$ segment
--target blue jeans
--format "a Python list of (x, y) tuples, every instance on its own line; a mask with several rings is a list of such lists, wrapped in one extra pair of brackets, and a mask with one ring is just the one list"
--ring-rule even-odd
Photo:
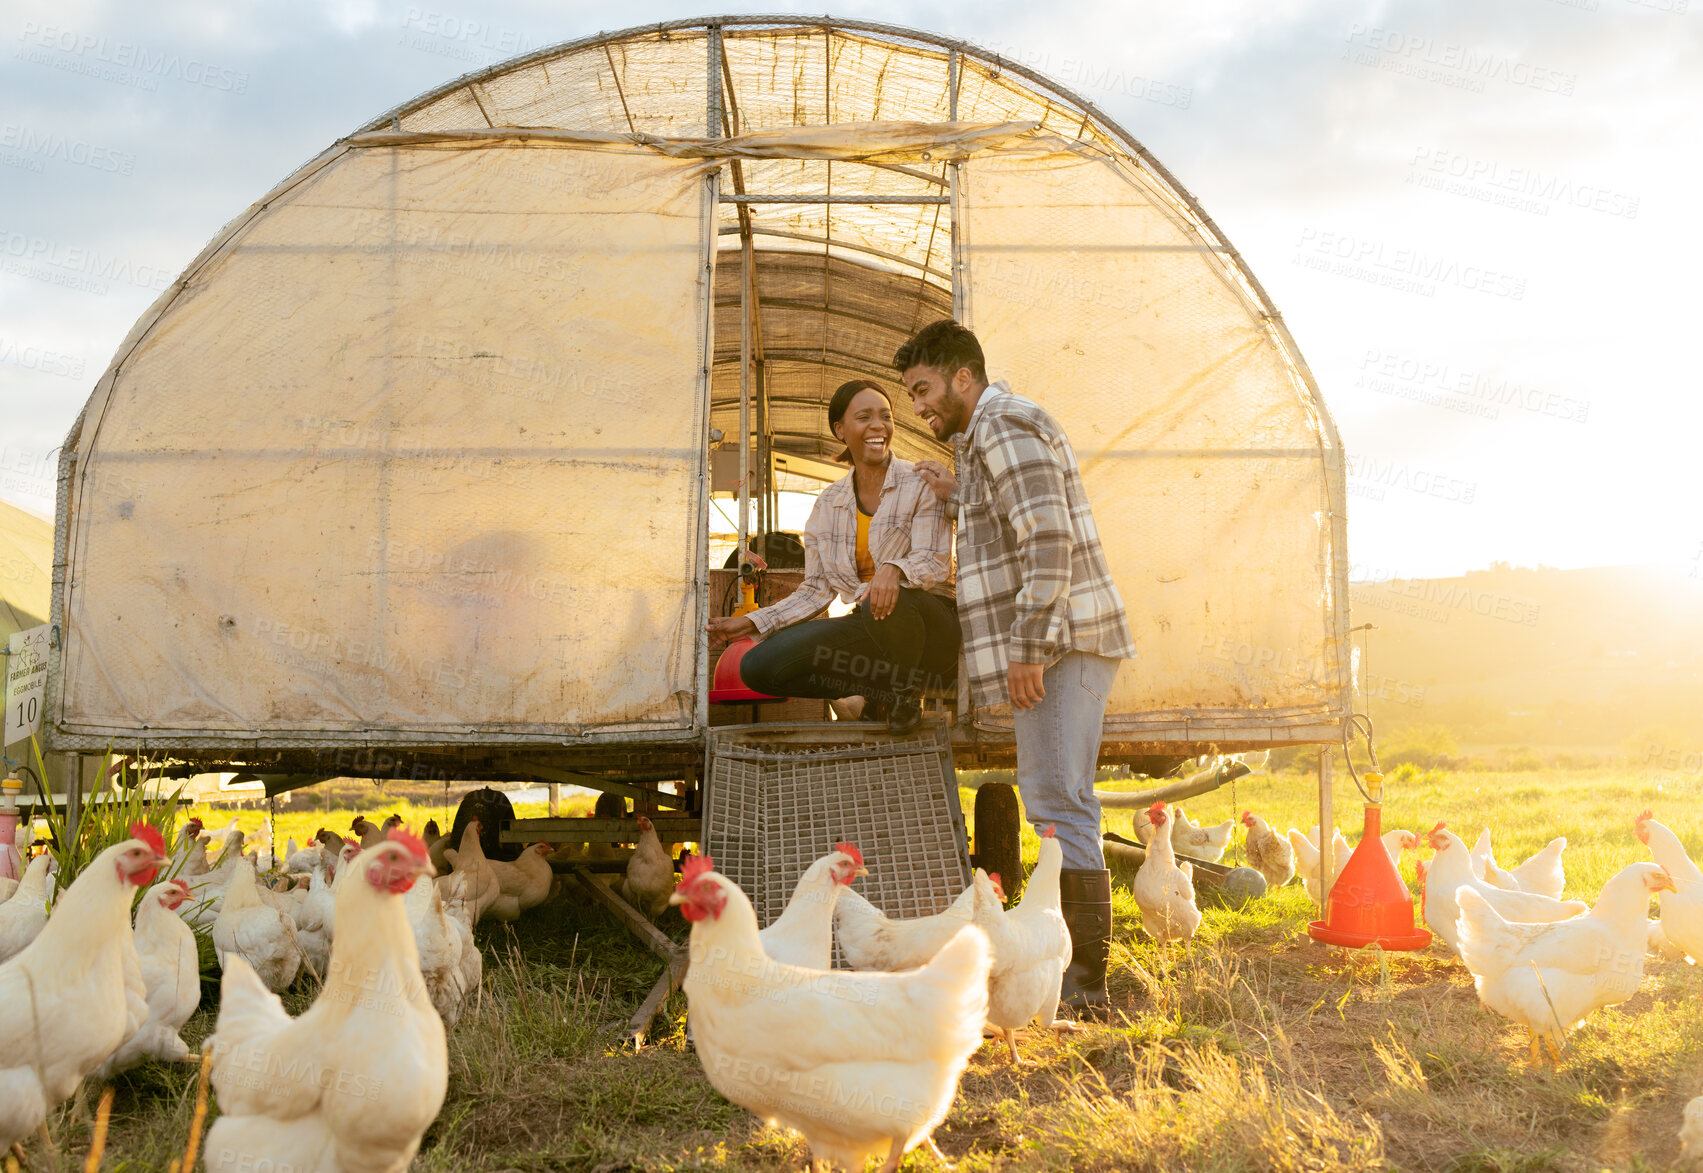
[(1054, 824), (1066, 869), (1097, 870), (1105, 868), (1101, 836), (1101, 807), (1093, 791), (1107, 698), (1121, 661), (1083, 652), (1070, 652), (1043, 673), (1044, 700), (1029, 710), (1014, 712), (1018, 786), (1026, 817), (1038, 832)]

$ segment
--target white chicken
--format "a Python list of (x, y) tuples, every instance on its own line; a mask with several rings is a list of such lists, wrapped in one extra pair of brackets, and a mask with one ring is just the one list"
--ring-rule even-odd
[(329, 850), (325, 847), (323, 837), (328, 834), (324, 828), (319, 828), (313, 840), (298, 849), (293, 838), (289, 840), (284, 869), (291, 873), (311, 873), (316, 866), (323, 867), (335, 858), (335, 849)]
[(978, 871), (977, 882), (987, 887), (975, 904), (976, 923), (988, 933), (995, 958), (989, 978), (987, 1022), (1002, 1034), (1014, 1066), (1023, 1064), (1016, 1046), (1016, 1033), (1038, 1016), (1049, 1029), (1073, 1029), (1074, 1024), (1057, 1019), (1064, 973), (1072, 958), (1072, 941), (1060, 907), (1060, 877), (1063, 855), (1052, 825), (1043, 830), (1037, 863), (1016, 906), (1007, 912), (993, 893), (991, 879)]
[(181, 1061), (191, 1054), (179, 1033), (200, 1004), (199, 958), (193, 932), (175, 911), (190, 896), (189, 885), (179, 878), (158, 883), (145, 894), (136, 913), (133, 938), (147, 1005), (147, 1019), (95, 1073), (102, 1079), (151, 1058), (167, 1062)]
[(1465, 888), (1476, 890), (1505, 921), (1528, 923), (1552, 923), (1566, 920), (1589, 911), (1589, 906), (1579, 901), (1560, 901), (1533, 893), (1499, 889), (1473, 875), (1469, 848), (1440, 821), (1427, 838), (1436, 853), (1428, 863), (1422, 907), (1425, 922), (1458, 956), (1460, 932), (1458, 895)]
[(267, 892), (259, 886), (252, 864), (238, 867), (226, 888), (221, 909), (212, 927), (211, 935), (221, 970), (229, 971), (232, 957), (241, 956), (270, 991), (280, 992), (292, 985), (300, 970), (302, 951), (295, 936), (293, 923)]
[(1678, 1138), (1682, 1146), (1680, 1156), (1681, 1162), (1703, 1163), (1703, 1096), (1698, 1096), (1689, 1102), (1683, 1112), (1682, 1125)]
[(771, 959), (788, 965), (821, 970), (831, 969), (834, 913), (841, 894), (856, 877), (867, 874), (860, 849), (848, 841), (835, 844), (835, 850), (814, 861), (801, 875), (782, 914), (758, 934), (765, 952)]
[(134, 891), (151, 883), (160, 868), (171, 862), (158, 829), (136, 822), (129, 839), (104, 850), (82, 870), (60, 899), (55, 916), (23, 951), (0, 966), (0, 1152), (38, 1131), (51, 1110), (72, 1094), (83, 1078), (111, 1056), (149, 1017), (129, 917)]
[(1192, 867), (1187, 861), (1177, 862), (1167, 827), (1169, 817), (1164, 802), (1155, 802), (1146, 812), (1156, 831), (1147, 848), (1146, 858), (1131, 883), (1132, 893), (1141, 911), (1144, 929), (1160, 943), (1191, 940), (1199, 926), (1201, 915), (1196, 905), (1192, 879)]
[(1647, 923), (1647, 953), (1662, 960), (1678, 962), (1687, 960), (1685, 952), (1673, 945), (1667, 938), (1658, 919), (1650, 919)]
[(32, 859), (17, 887), (0, 907), (0, 962), (20, 954), (42, 931), (48, 920), (47, 908), (49, 875), (52, 858), (44, 854)]
[(326, 984), (307, 1012), (292, 1020), (246, 962), (234, 954), (223, 978), (219, 1019), (211, 1040), (212, 1081), (222, 1112), (205, 1137), (208, 1173), (250, 1173), (257, 1168), (289, 1169), (307, 1173), (400, 1173), (408, 1168), (424, 1133), (441, 1108), (448, 1083), (444, 1024), (427, 994), (402, 898), (419, 876), (431, 874), (425, 847), (417, 838), (395, 830), (387, 840), (358, 854), (336, 887), (336, 935)]
[[(470, 819), (464, 827), (459, 848), (446, 848), (444, 856), (457, 875), (466, 874), (461, 883), (462, 899), (474, 925), (485, 917), (503, 896), (500, 883), (484, 854), (481, 840), (482, 826), (478, 819)], [(512, 920), (518, 913), (518, 901), (513, 901), (513, 916), (501, 917), (508, 905), (498, 910), (499, 918)], [(447, 882), (441, 878), (437, 881), (441, 884)]]
[(485, 865), (497, 879), (499, 893), (488, 914), (501, 921), (513, 921), (523, 912), (534, 908), (548, 898), (554, 881), (554, 872), (549, 861), (554, 849), (548, 843), (535, 843), (527, 846), (513, 862), (485, 858)]
[[(854, 889), (842, 889), (835, 911), (835, 933), (846, 963), (854, 969), (896, 971), (924, 965), (964, 926), (972, 923), (977, 892), (974, 881), (945, 910), (937, 914), (902, 919), (887, 916)], [(991, 878), (1002, 902), (1005, 898), (996, 874)]]
[(186, 878), (203, 873), (207, 870), (207, 860), (205, 850), (199, 839), (205, 826), (199, 817), (190, 817), (179, 831), (173, 851), (171, 870), (174, 875)]
[(462, 949), (468, 941), (457, 929), (457, 920), (446, 912), (440, 890), (429, 875), (423, 873), (413, 882), (404, 899), (404, 906), (414, 937), (428, 997), (448, 1030), (458, 1021), (460, 1006), (466, 992), (462, 963)]
[(1489, 828), (1484, 828), (1472, 850), (1472, 862), (1475, 875), (1496, 887), (1506, 890), (1526, 891), (1560, 900), (1565, 884), (1565, 877), (1561, 859), (1567, 845), (1566, 837), (1553, 838), (1545, 847), (1511, 871), (1500, 868), (1494, 857)]
[(1294, 851), (1287, 838), (1276, 835), (1265, 821), (1245, 810), (1240, 821), (1248, 828), (1244, 844), (1249, 864), (1263, 875), (1270, 889), (1281, 887), (1293, 879), (1296, 871)]
[(1221, 859), (1228, 845), (1236, 820), (1228, 818), (1219, 824), (1209, 827), (1196, 824), (1189, 820), (1181, 807), (1174, 807), (1171, 812), (1176, 818), (1171, 838), (1175, 854), (1214, 863)]
[(625, 874), (618, 886), (618, 892), (628, 903), (653, 921), (666, 909), (675, 885), (674, 860), (661, 843), (651, 819), (641, 814), (636, 819), (640, 832), (638, 843), (628, 859)]
[[(334, 880), (343, 861), (339, 859), (328, 865), (321, 859), (311, 871), (307, 894), (294, 913), (297, 943), (302, 953), (304, 965), (322, 982), (326, 976), (335, 922)], [(358, 843), (350, 841), (346, 849), (350, 860), (359, 850)]]
[(752, 907), (742, 891), (701, 856), (687, 861), (679, 888), (671, 898), (692, 925), (686, 989), (697, 1051), (709, 1081), (722, 1095), (766, 1121), (798, 1130), (809, 1144), (813, 1162), (836, 1162), (848, 1170), (862, 1171), (870, 1157), (885, 1156), (882, 1173), (894, 1173), (907, 1150), (925, 1142), (949, 1108), (970, 1055), (980, 1046), (987, 1009), (991, 952), (984, 932), (965, 924), (924, 967), (901, 973), (822, 972), (781, 964), (765, 955)]
[(472, 931), (473, 920), (465, 898), (465, 877), (450, 876), (448, 885), (438, 885), (443, 905), (451, 930), (461, 942), (460, 959), (463, 999), (480, 988), (482, 980), (482, 954), (476, 944)]
[[(1652, 893), (1673, 890), (1672, 880), (1658, 864), (1638, 863), (1622, 869), (1605, 884), (1595, 908), (1584, 916), (1553, 923), (1513, 923), (1498, 913), (1482, 881), (1459, 888), (1459, 951), (1487, 1008), (1528, 1028), (1532, 1035), (1532, 1059), (1537, 1060), (1540, 1040), (1555, 1059), (1568, 1031), (1597, 1008), (1627, 1000), (1636, 992), (1643, 975), (1646, 946), (1646, 913)], [(1435, 867), (1429, 884), (1436, 886)]]
[[(1310, 898), (1316, 903), (1323, 899), (1320, 872), (1319, 827), (1313, 826), (1305, 837), (1296, 829), (1290, 828), (1286, 835), (1296, 859), (1297, 871)], [(1340, 829), (1332, 828), (1332, 840), (1331, 881), (1333, 885), (1351, 855), (1352, 849)]]
[(1654, 819), (1652, 810), (1644, 810), (1635, 819), (1635, 835), (1650, 850), (1654, 860), (1666, 870), (1675, 887), (1673, 892), (1661, 898), (1659, 913), (1662, 933), (1672, 946), (1682, 951), (1694, 962), (1703, 962), (1703, 873), (1689, 856), (1680, 840), (1669, 828)]

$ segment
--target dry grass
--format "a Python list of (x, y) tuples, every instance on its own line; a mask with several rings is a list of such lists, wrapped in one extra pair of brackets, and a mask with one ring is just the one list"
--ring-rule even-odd
[[(1575, 1034), (1557, 1072), (1528, 1070), (1523, 1032), (1480, 1008), (1467, 973), (1437, 950), (1417, 955), (1348, 954), (1312, 943), (1304, 928), (1315, 913), (1297, 884), (1241, 910), (1209, 903), (1200, 935), (1190, 948), (1161, 950), (1139, 936), (1134, 906), (1120, 883), (1111, 985), (1119, 1022), (1072, 1036), (1026, 1038), (1021, 1047), (1039, 1065), (1014, 1072), (993, 1045), (977, 1053), (937, 1141), (960, 1170), (1365, 1170), (1509, 1171), (1667, 1168), (1675, 1158), (1681, 1107), (1703, 1089), (1703, 971), (1654, 961), (1635, 1001), (1597, 1015)], [(635, 1055), (620, 1048), (620, 1031), (659, 971), (659, 963), (597, 910), (563, 893), (513, 928), (482, 926), (486, 983), (450, 1037), (450, 1095), (414, 1167), (425, 1172), (797, 1169), (807, 1155), (801, 1139), (761, 1125), (712, 1091), (682, 1036), (683, 996), (670, 999), (649, 1047)], [(1630, 834), (1633, 814), (1648, 804), (1703, 857), (1703, 804), (1670, 777), (1555, 771), (1507, 775), (1459, 774), (1412, 779), (1391, 794), (1385, 825), (1426, 828), (1443, 816), (1470, 841), (1486, 821), (1495, 829), (1500, 860), (1511, 865), (1558, 833), (1569, 835), (1569, 894), (1591, 897), (1610, 873), (1645, 854)], [(194, 1097), (194, 1068), (150, 1066), (120, 1077), (105, 1168), (160, 1171), (183, 1149)], [(1306, 776), (1244, 778), (1236, 790), (1185, 803), (1193, 817), (1213, 822), (1250, 806), (1281, 826), (1309, 824), (1314, 795)], [(87, 1149), (89, 1112), (64, 1111), (53, 1129), (68, 1158)], [(212, 1027), (205, 1008), (185, 1033), (192, 1046)], [(918, 1153), (905, 1168), (929, 1171), (935, 1162)], [(664, 926), (681, 937), (685, 926), (671, 913)], [(1345, 791), (1337, 810), (1359, 812)]]

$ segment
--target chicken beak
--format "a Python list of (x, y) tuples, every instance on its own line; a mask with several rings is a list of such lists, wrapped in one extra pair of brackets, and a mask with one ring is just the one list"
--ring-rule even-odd
[(678, 889), (669, 895), (668, 904), (671, 906), (677, 906), (687, 903), (687, 899)]
[(1656, 892), (1664, 892), (1678, 893), (1678, 888), (1671, 875), (1664, 870), (1660, 875), (1655, 878), (1652, 890)]
[(859, 866), (853, 873), (854, 876), (860, 877), (869, 875), (868, 868)]

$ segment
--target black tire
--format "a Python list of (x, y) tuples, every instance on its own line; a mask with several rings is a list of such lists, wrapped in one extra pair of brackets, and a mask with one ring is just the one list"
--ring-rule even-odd
[(1021, 814), (1015, 787), (1008, 783), (985, 782), (977, 789), (974, 807), (974, 861), (977, 868), (998, 875), (1009, 902), (1017, 901), (1025, 880), (1021, 851)]
[(482, 788), (466, 794), (459, 804), (449, 838), (452, 845), (459, 847), (462, 833), (468, 822), (477, 818), (481, 825), (480, 841), (485, 856), (489, 859), (511, 862), (517, 859), (524, 848), (522, 844), (503, 844), (498, 841), (503, 822), (514, 820), (513, 805), (504, 793), (490, 788)]

